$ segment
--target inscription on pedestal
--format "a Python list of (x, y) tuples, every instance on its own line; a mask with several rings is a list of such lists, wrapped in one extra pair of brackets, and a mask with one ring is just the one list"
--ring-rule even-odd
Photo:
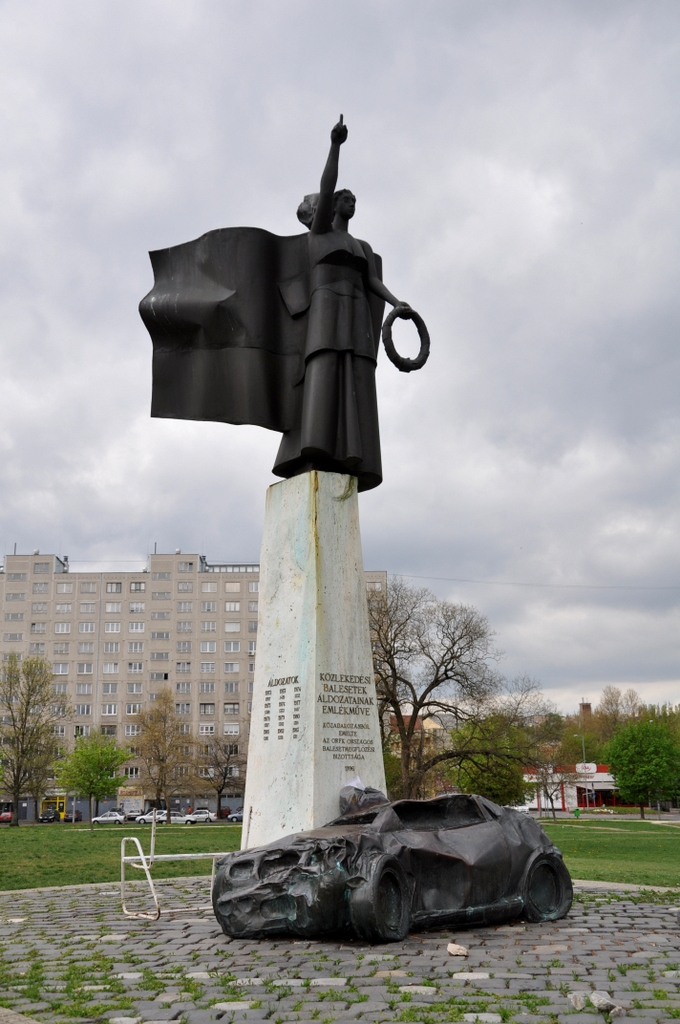
[[(324, 733), (322, 751), (332, 755), (332, 760), (351, 761), (364, 761), (367, 754), (374, 754), (376, 750), (369, 723), (360, 721), (375, 714), (374, 683), (370, 676), (323, 672), (319, 676), (319, 689), (316, 702), (321, 705), (322, 716), (328, 716), (323, 722)], [(340, 720), (331, 720), (331, 716), (337, 716)]]

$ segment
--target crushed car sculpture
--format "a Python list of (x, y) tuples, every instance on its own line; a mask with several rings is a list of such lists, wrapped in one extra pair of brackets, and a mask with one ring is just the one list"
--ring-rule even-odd
[(213, 909), (224, 932), (231, 937), (261, 937), (279, 934), (314, 936), (345, 931), (369, 942), (400, 941), (413, 929), (470, 924), (491, 924), (523, 916), (532, 922), (563, 918), (570, 909), (573, 894), (570, 876), (557, 849), (540, 826), (526, 813), (501, 807), (480, 796), (452, 795), (425, 801), (402, 800), (345, 814), (325, 826), (289, 836), (262, 847), (231, 853), (220, 861), (213, 888)]

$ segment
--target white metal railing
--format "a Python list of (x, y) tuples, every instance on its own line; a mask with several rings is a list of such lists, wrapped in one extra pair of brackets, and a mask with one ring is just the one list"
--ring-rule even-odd
[[(121, 902), (123, 914), (130, 918), (142, 918), (150, 920), (158, 920), (161, 915), (160, 901), (151, 874), (151, 869), (156, 862), (199, 860), (212, 859), (209, 897), (211, 895), (215, 877), (217, 860), (226, 856), (226, 852), (183, 853), (177, 854), (155, 854), (156, 826), (156, 813), (154, 809), (152, 820), (150, 851), (147, 858), (136, 835), (123, 837), (121, 841)], [(144, 872), (155, 907), (154, 912), (130, 911), (126, 904), (126, 865)], [(163, 913), (168, 914), (212, 909), (212, 903), (190, 906), (180, 906), (164, 908)], [(133, 843), (138, 851), (131, 855), (126, 852), (126, 843)]]

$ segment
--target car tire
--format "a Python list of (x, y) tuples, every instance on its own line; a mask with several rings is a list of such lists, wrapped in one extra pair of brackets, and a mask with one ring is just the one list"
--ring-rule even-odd
[(524, 903), (523, 917), (532, 922), (550, 921), (564, 918), (571, 907), (573, 899), (573, 888), (570, 875), (561, 858), (554, 854), (546, 853), (535, 858), (529, 866), (522, 884), (522, 895)]
[(350, 922), (355, 933), (359, 938), (371, 942), (402, 941), (408, 933), (410, 925), (410, 888), (404, 871), (396, 859), (385, 854), (376, 858), (372, 863), (368, 880), (350, 891), (349, 900)]

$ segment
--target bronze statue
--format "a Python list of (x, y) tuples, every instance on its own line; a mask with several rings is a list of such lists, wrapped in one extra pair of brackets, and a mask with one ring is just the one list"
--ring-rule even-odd
[[(396, 307), (382, 330), (388, 355), (402, 371), (421, 368), (429, 353), (429, 339), (421, 318), (405, 303), (400, 303), (381, 281), (381, 258), (347, 231), (357, 200), (346, 188), (336, 192), (339, 152), (348, 135), (342, 117), (331, 133), (331, 146), (318, 193), (306, 196), (297, 215), (309, 227), (309, 234), (282, 238), (256, 228), (233, 228), (210, 232), (193, 242), (150, 254), (155, 274), (155, 288), (141, 301), (140, 312), (154, 343), (152, 415), (256, 424), (284, 433), (272, 472), (286, 478), (314, 468), (357, 476), (359, 491), (375, 487), (382, 481), (375, 375), (380, 329), (385, 301)], [(391, 343), (390, 326), (395, 315), (415, 320), (421, 337), (421, 352), (416, 360), (400, 359)]]

